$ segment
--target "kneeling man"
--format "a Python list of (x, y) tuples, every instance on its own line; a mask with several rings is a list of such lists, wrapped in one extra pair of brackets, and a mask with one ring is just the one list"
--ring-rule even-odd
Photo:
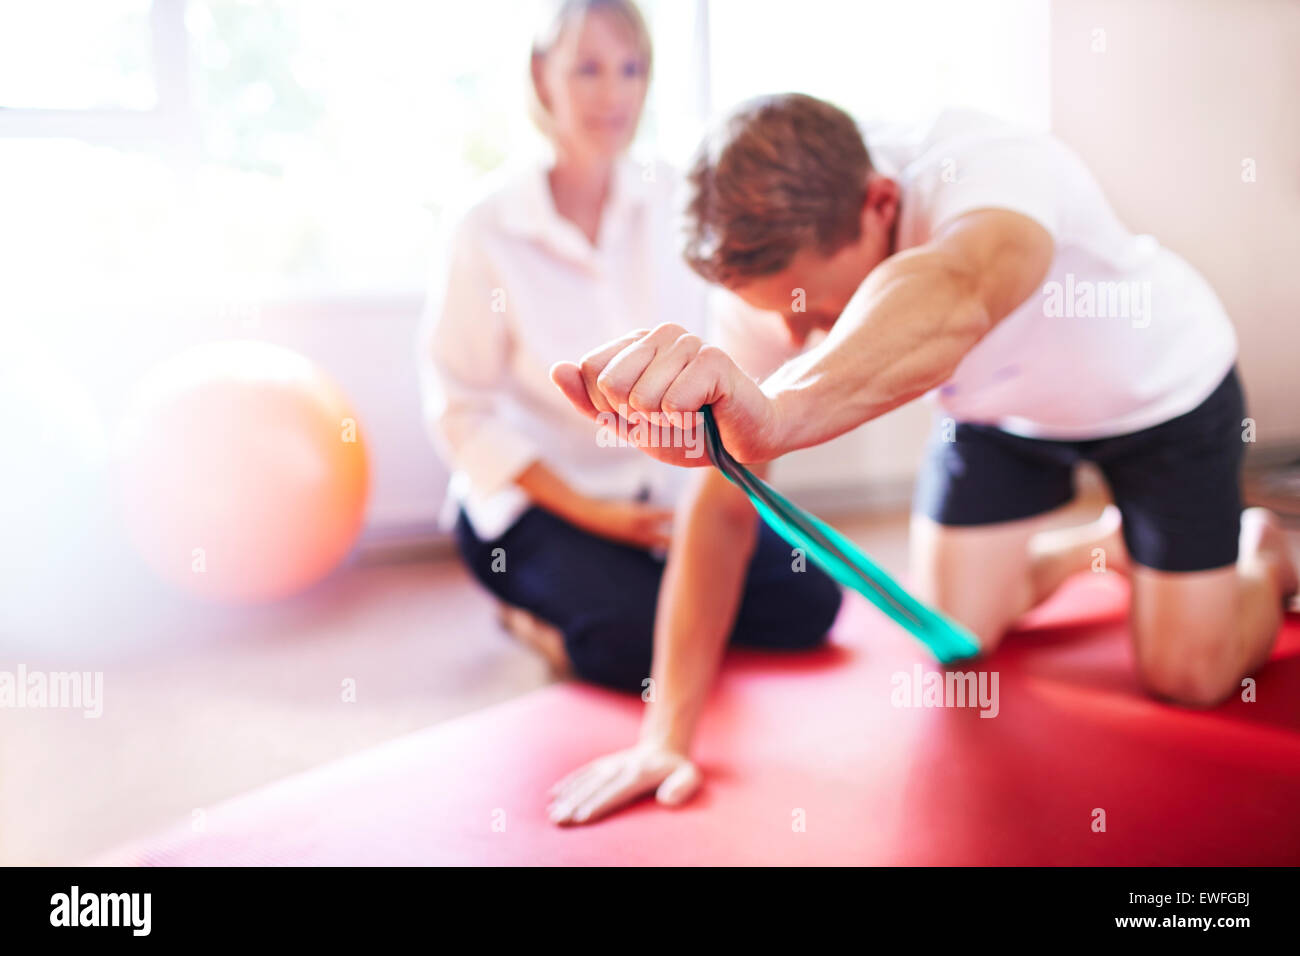
[[(1245, 414), (1232, 327), (1212, 289), (1192, 267), (1150, 237), (1129, 234), (1078, 157), (1051, 136), (1011, 127), (975, 113), (949, 112), (917, 134), (862, 130), (841, 110), (808, 96), (782, 95), (745, 104), (707, 140), (692, 171), (686, 258), (696, 271), (767, 314), (731, 322), (713, 347), (671, 325), (633, 332), (551, 372), (557, 384), (584, 414), (667, 415), (690, 428), (711, 404), (724, 445), (741, 463), (762, 464), (790, 451), (824, 442), (925, 394), (933, 393), (941, 409), (914, 496), (911, 589), (968, 627), (986, 652), (996, 646), (1012, 623), (1103, 550), (1107, 565), (1132, 579), (1131, 621), (1140, 678), (1151, 693), (1183, 705), (1208, 706), (1224, 699), (1269, 658), (1296, 575), (1280, 527), (1269, 511), (1242, 508), (1239, 480)], [(688, 753), (691, 736), (723, 649), (757, 517), (739, 490), (709, 468), (679, 518), (683, 546), (666, 572), (659, 615), (681, 624), (661, 631), (653, 662), (657, 700), (649, 706), (640, 745), (590, 764), (557, 786), (550, 815), (558, 823), (588, 821), (652, 790), (667, 804), (687, 798), (700, 782)], [(1046, 516), (1072, 500), (1074, 466), (1085, 459), (1099, 466), (1116, 503), (1086, 527), (1048, 532)], [(645, 451), (681, 464), (708, 464), (662, 446)]]

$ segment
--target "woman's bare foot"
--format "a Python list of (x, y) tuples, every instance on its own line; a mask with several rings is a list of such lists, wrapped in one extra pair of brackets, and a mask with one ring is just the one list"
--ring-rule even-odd
[(547, 662), (556, 677), (567, 677), (571, 671), (571, 663), (564, 644), (563, 635), (558, 629), (523, 609), (503, 603), (499, 607), (498, 619), (504, 629), (523, 644), (540, 654)]
[(1241, 516), (1238, 564), (1249, 566), (1253, 564), (1263, 567), (1270, 575), (1280, 594), (1282, 603), (1288, 605), (1300, 589), (1300, 577), (1297, 573), (1297, 566), (1291, 555), (1286, 533), (1280, 521), (1273, 512), (1261, 507), (1252, 507), (1244, 510)]

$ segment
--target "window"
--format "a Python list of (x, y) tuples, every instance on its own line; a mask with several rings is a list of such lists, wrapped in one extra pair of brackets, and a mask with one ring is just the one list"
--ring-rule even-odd
[(93, 3), (46, 0), (18, 6), (6, 15), (6, 29), (0, 32), (0, 108), (78, 110), (106, 109), (149, 110), (158, 105), (151, 62), (149, 19), (150, 0), (109, 0)]
[[(420, 294), (446, 211), (471, 194), (484, 174), (527, 147), (535, 136), (526, 117), (527, 50), (534, 4), (526, 0), (475, 0), (471, 3), (377, 0), (47, 0), (6, 7), (0, 26), (0, 159), (5, 169), (0, 258), (35, 302), (52, 293), (166, 297), (177, 292), (244, 300), (288, 294)], [(688, 158), (709, 112), (760, 92), (795, 88), (830, 98), (862, 116), (903, 118), (948, 102), (975, 105), (1046, 125), (1046, 10), (1037, 0), (1010, 0), (994, 9), (957, 0), (851, 3), (820, 0), (641, 0), (656, 42), (656, 71), (641, 134), (642, 146), (681, 164)]]
[[(417, 292), (422, 289), (443, 213), (470, 193), (479, 179), (534, 138), (525, 110), (530, 16), (521, 0), (476, 0), (472, 3), (332, 0), (113, 0), (51, 0), (26, 10), (0, 31), (0, 103), (0, 160), (12, 174), (6, 188), (9, 226), (0, 237), (0, 253), (30, 285), (45, 291), (75, 283), (100, 290), (149, 287), (159, 293), (220, 287), (222, 296), (241, 298), (297, 292)], [(666, 96), (689, 97), (690, 71), (667, 68), (690, 53), (693, 4), (668, 0), (643, 4), (655, 32), (664, 81), (656, 85), (642, 136), (652, 140), (661, 126), (680, 145), (695, 135), (699, 123), (681, 123), (690, 110), (663, 102)]]

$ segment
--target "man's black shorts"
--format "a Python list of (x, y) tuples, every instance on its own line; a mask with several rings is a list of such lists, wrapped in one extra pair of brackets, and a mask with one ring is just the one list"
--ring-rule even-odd
[(1141, 565), (1163, 571), (1207, 570), (1233, 564), (1237, 557), (1241, 502), (1240, 467), (1243, 453), (1244, 399), (1235, 367), (1210, 396), (1194, 410), (1158, 425), (1129, 434), (1087, 441), (1040, 440), (1020, 437), (991, 426), (937, 421), (915, 491), (914, 510), (949, 526), (974, 526), (1029, 518), (1063, 505), (1074, 498), (1074, 467), (1080, 460), (1094, 461), (1105, 477), (1123, 517), (1124, 538), (1131, 558)]

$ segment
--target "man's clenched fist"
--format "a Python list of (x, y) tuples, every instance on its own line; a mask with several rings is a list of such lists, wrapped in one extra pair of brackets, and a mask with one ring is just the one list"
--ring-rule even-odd
[(710, 463), (703, 453), (702, 407), (711, 405), (725, 448), (742, 463), (763, 462), (775, 456), (777, 428), (775, 405), (723, 350), (703, 344), (699, 337), (674, 324), (664, 324), (652, 330), (639, 329), (585, 354), (579, 363), (559, 362), (551, 370), (551, 378), (576, 408), (590, 419), (618, 429), (618, 433), (658, 459), (677, 465), (698, 466)]

